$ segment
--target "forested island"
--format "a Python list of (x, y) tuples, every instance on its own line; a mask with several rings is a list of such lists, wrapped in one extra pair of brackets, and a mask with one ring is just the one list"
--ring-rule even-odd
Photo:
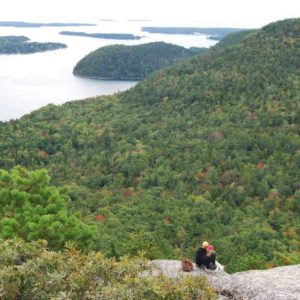
[(96, 24), (86, 23), (61, 23), (57, 22), (51, 23), (33, 23), (29, 22), (13, 21), (0, 21), (0, 27), (65, 27), (70, 26), (74, 27), (85, 26), (97, 26)]
[(179, 46), (162, 42), (157, 42), (153, 43), (150, 43), (132, 46), (118, 45), (112, 45), (103, 47), (89, 54), (77, 63), (73, 71), (75, 75), (93, 78), (124, 80), (139, 80), (147, 77), (154, 72), (158, 70), (180, 61), (204, 52), (208, 48), (196, 48), (194, 47), (189, 49)]
[(31, 42), (27, 42), (30, 40), (28, 37), (22, 36), (0, 36), (0, 54), (27, 54), (31, 53), (48, 51), (53, 50), (65, 48), (67, 47), (65, 44), (61, 43), (57, 43), (49, 42), (45, 43)]
[(2, 296), (7, 299), (56, 298), (66, 295), (71, 298), (132, 299), (197, 299), (215, 299), (216, 295), (207, 287), (207, 283), (187, 275), (183, 285), (162, 276), (155, 278), (139, 275), (150, 266), (145, 259), (181, 259), (187, 256), (193, 258), (200, 242), (206, 240), (215, 246), (219, 261), (225, 264), (228, 273), (252, 269), (266, 269), (284, 265), (300, 263), (300, 113), (299, 102), (300, 88), (299, 67), (300, 45), (300, 19), (290, 19), (266, 25), (261, 29), (229, 39), (221, 46), (212, 47), (204, 53), (162, 70), (125, 92), (66, 103), (60, 106), (49, 105), (19, 119), (0, 123), (0, 239)]
[(235, 28), (209, 28), (187, 27), (142, 27), (142, 31), (148, 32), (151, 33), (172, 34), (182, 34), (186, 35), (195, 34), (202, 34), (206, 35), (211, 39), (216, 40), (220, 40), (225, 36), (228, 34), (244, 30), (245, 29)]
[(96, 38), (105, 39), (127, 40), (138, 40), (142, 38), (141, 36), (136, 36), (132, 34), (122, 33), (87, 33), (83, 32), (65, 31), (61, 31), (60, 34), (63, 35), (79, 36)]

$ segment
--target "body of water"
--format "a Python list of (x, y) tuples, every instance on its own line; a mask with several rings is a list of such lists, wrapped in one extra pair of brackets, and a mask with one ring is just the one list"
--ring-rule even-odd
[[(0, 121), (18, 118), (49, 103), (58, 104), (73, 100), (77, 100), (99, 95), (106, 95), (127, 89), (137, 83), (133, 81), (116, 81), (87, 79), (74, 76), (72, 71), (77, 62), (90, 52), (106, 45), (115, 44), (121, 44), (132, 45), (157, 41), (163, 41), (187, 47), (208, 47), (216, 43), (202, 35), (176, 35), (154, 34), (139, 31), (144, 26), (162, 26), (149, 21), (97, 21), (97, 26), (79, 27), (51, 27), (29, 28), (0, 27), (0, 36), (11, 35), (23, 35), (36, 42), (58, 42), (65, 43), (68, 48), (40, 53), (11, 55), (0, 55)], [(58, 33), (63, 30), (96, 33), (130, 33), (144, 36), (139, 40), (113, 40), (61, 35)]]

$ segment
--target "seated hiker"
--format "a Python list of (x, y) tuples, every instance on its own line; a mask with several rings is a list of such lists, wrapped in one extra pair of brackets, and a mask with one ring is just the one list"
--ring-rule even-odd
[(203, 259), (203, 263), (206, 269), (211, 270), (215, 270), (217, 268), (216, 261), (216, 254), (213, 246), (212, 245), (208, 245), (206, 249), (207, 249), (207, 251), (206, 255)]
[(207, 253), (207, 247), (209, 246), (208, 242), (204, 241), (206, 242), (203, 242), (201, 247), (198, 250), (196, 254), (196, 265), (199, 267), (204, 266), (204, 257), (206, 257)]

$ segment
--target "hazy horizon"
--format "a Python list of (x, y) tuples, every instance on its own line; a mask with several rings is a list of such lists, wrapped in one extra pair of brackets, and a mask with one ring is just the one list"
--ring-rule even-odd
[(230, 0), (224, 1), (218, 0), (202, 1), (196, 0), (174, 1), (167, 0), (163, 1), (154, 0), (148, 1), (126, 0), (128, 1), (112, 0), (103, 3), (97, 0), (74, 1), (66, 0), (46, 0), (42, 1), (38, 0), (29, 0), (25, 1), (17, 0), (3, 0), (0, 15), (0, 21), (52, 22), (95, 22), (101, 19), (115, 19), (119, 20), (138, 19), (149, 19), (160, 24), (165, 25), (175, 23), (181, 26), (190, 26), (190, 24), (197, 24), (204, 27), (226, 27), (257, 28), (261, 27), (271, 22), (289, 18), (294, 18), (299, 17), (300, 7), (300, 3), (293, 0), (278, 1), (274, 2), (270, 1), (257, 1), (259, 0), (245, 1)]

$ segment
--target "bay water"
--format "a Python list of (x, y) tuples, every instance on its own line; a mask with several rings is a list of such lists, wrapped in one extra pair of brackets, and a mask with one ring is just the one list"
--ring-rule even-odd
[[(39, 53), (27, 54), (0, 55), (0, 122), (18, 118), (50, 103), (61, 104), (68, 101), (77, 100), (100, 95), (106, 95), (125, 90), (135, 85), (136, 81), (97, 80), (77, 77), (72, 74), (72, 70), (78, 61), (90, 52), (106, 45), (117, 44), (133, 45), (157, 41), (163, 41), (186, 47), (209, 47), (216, 43), (203, 35), (181, 35), (153, 34), (141, 31), (141, 27), (148, 26), (157, 26), (161, 25), (150, 21), (130, 21), (126, 20), (101, 21), (92, 22), (98, 26), (66, 27), (48, 27), (28, 28), (0, 27), (0, 36), (13, 35), (23, 35), (36, 42), (60, 42), (66, 44), (68, 48)], [(59, 32), (64, 30), (94, 33), (130, 33), (144, 37), (139, 40), (116, 40), (60, 35)]]

